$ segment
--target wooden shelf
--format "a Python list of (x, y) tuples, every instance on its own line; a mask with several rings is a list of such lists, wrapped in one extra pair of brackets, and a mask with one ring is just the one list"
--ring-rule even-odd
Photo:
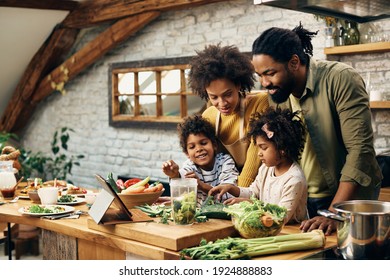
[(351, 54), (368, 53), (379, 52), (383, 52), (390, 51), (390, 42), (376, 42), (378, 43), (373, 43), (361, 44), (345, 46), (339, 46), (327, 48), (324, 49), (324, 53), (327, 55)]
[(370, 108), (373, 109), (390, 109), (390, 101), (371, 101), (370, 104)]

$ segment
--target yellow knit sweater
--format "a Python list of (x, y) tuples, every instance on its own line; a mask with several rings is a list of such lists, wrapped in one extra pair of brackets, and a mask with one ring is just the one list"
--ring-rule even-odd
[[(246, 154), (246, 160), (244, 165), (238, 178), (238, 185), (244, 187), (248, 187), (255, 179), (259, 169), (261, 162), (258, 156), (258, 150), (252, 140)], [(221, 114), (221, 119), (219, 127), (219, 132), (218, 139), (225, 144), (229, 145), (235, 142), (239, 139), (239, 123), (240, 115), (239, 111), (235, 113), (227, 116)], [(244, 131), (246, 137), (249, 127), (249, 122), (251, 115), (255, 112), (263, 112), (269, 106), (267, 93), (259, 93), (259, 94), (247, 96), (245, 102)], [(203, 116), (209, 120), (215, 128), (216, 119), (218, 111), (214, 106), (211, 106), (204, 111)], [(241, 169), (241, 165), (237, 168)]]

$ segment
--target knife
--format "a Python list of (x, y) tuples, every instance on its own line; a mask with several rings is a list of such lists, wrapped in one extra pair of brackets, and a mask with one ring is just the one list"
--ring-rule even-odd
[(49, 216), (42, 216), (41, 219), (46, 219), (55, 220), (71, 216), (75, 215), (79, 215), (81, 214), (80, 211), (74, 211), (76, 212), (72, 212), (64, 214)]

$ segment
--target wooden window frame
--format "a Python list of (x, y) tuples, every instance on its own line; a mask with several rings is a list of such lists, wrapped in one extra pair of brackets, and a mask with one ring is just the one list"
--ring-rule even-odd
[[(158, 59), (117, 63), (110, 64), (109, 71), (109, 125), (115, 127), (131, 127), (154, 128), (176, 128), (178, 123), (182, 121), (182, 119), (188, 115), (187, 101), (187, 97), (194, 94), (187, 90), (187, 86), (185, 80), (185, 69), (189, 69), (189, 64), (191, 57), (183, 57), (179, 58)], [(166, 94), (161, 92), (161, 71), (174, 70), (180, 70), (180, 92), (176, 93), (169, 93), (170, 96), (180, 96), (180, 116), (163, 116), (162, 96)], [(133, 72), (135, 76), (134, 91), (134, 113), (134, 115), (120, 114), (119, 105), (119, 96), (127, 95), (119, 93), (118, 86), (119, 81), (118, 74)], [(138, 72), (150, 71), (155, 72), (156, 82), (156, 93), (140, 93), (137, 78)], [(156, 102), (156, 116), (145, 116), (140, 114), (139, 97), (153, 94), (157, 97)], [(202, 109), (203, 111), (206, 106), (206, 100)]]

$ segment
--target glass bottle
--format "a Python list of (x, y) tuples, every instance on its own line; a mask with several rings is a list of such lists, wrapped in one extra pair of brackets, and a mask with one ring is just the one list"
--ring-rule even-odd
[(350, 45), (359, 44), (360, 36), (360, 35), (359, 31), (357, 27), (357, 23), (352, 21), (346, 21), (345, 20), (346, 26), (343, 37), (344, 41), (344, 45)]

